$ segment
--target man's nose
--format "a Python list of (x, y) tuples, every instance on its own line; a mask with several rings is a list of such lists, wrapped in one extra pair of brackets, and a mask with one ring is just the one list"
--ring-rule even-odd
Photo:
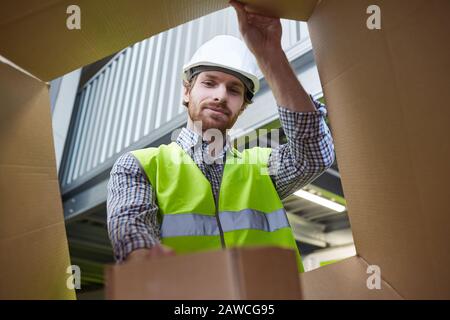
[(225, 85), (218, 85), (214, 91), (214, 100), (217, 101), (226, 101), (227, 97), (227, 89)]

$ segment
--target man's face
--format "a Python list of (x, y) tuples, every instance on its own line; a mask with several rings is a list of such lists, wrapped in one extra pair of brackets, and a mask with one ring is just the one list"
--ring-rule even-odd
[(185, 86), (184, 93), (184, 101), (188, 102), (188, 112), (190, 117), (193, 122), (202, 121), (202, 130), (206, 130), (212, 128), (218, 129), (224, 133), (228, 129), (232, 127), (236, 121), (243, 107), (245, 88), (242, 82), (234, 76), (220, 71), (205, 71), (200, 73), (195, 81), (194, 85), (190, 91)]

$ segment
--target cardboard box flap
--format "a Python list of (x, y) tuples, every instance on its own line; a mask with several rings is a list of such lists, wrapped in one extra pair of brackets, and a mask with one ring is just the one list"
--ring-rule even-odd
[(243, 248), (201, 252), (193, 254), (183, 254), (171, 257), (127, 262), (121, 265), (107, 266), (105, 270), (105, 290), (107, 299), (186, 299), (190, 300), (205, 299), (299, 299), (301, 294), (295, 255), (292, 250), (268, 247), (261, 247), (257, 248)]
[(0, 226), (0, 241), (13, 237), (62, 221), (62, 209), (55, 165), (48, 89), (46, 84), (16, 69), (11, 65), (0, 62), (0, 151), (0, 195), (1, 199), (0, 204), (1, 221)]
[(50, 104), (47, 84), (25, 73), (6, 63), (0, 62), (0, 181), (0, 266), (0, 299), (75, 299), (75, 291), (66, 287), (67, 269), (70, 264), (59, 186), (56, 172), (51, 125)]
[(450, 69), (450, 42), (443, 40), (448, 38), (450, 1), (399, 0), (395, 1), (376, 1), (381, 11), (381, 29), (369, 30), (366, 25), (366, 10), (374, 1), (350, 1), (343, 5), (337, 1), (321, 1), (308, 23), (333, 130), (338, 161), (357, 253), (370, 264), (378, 264), (382, 275), (404, 298), (450, 298), (450, 274), (447, 269), (450, 262), (450, 214), (450, 190), (447, 183), (450, 178), (450, 150), (446, 137), (450, 137), (450, 110), (446, 102), (450, 100), (448, 73)]
[[(368, 264), (364, 260), (359, 257), (352, 257), (342, 261), (322, 267), (318, 269), (300, 274), (301, 284), (304, 299), (309, 300), (317, 300), (321, 299), (336, 300), (344, 300), (351, 299), (355, 300), (366, 299), (378, 299), (382, 300), (403, 299), (392, 287), (381, 278), (379, 282), (380, 286), (378, 287), (378, 283), (370, 278), (374, 273), (367, 273)], [(369, 278), (369, 285), (367, 284)]]
[[(198, 1), (178, 0), (167, 1), (163, 0), (136, 0), (132, 2), (120, 0), (83, 0), (73, 1), (65, 0), (23, 1), (8, 1), (2, 4), (2, 12), (0, 16), (0, 54), (4, 56), (29, 72), (46, 81), (50, 80), (121, 50), (132, 44), (156, 34), (207, 14), (228, 7), (228, 0), (202, 0)], [(291, 19), (307, 20), (318, 0), (291, 1), (285, 0), (274, 3), (269, 1), (261, 2), (255, 0), (249, 2), (256, 3), (263, 9)], [(66, 12), (69, 5), (77, 5), (80, 9), (80, 29), (68, 30), (66, 22), (75, 22), (73, 11)]]
[(132, 261), (119, 265), (105, 266), (105, 293), (107, 299), (118, 299), (122, 300), (135, 299), (205, 299), (206, 295), (210, 299), (222, 299), (226, 297), (233, 299), (238, 299), (239, 293), (238, 289), (235, 285), (231, 271), (229, 256), (218, 252), (202, 253), (187, 255), (182, 255), (142, 261)]

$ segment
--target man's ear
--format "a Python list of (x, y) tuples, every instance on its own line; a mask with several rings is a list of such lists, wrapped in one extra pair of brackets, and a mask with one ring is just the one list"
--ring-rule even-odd
[(189, 103), (190, 95), (189, 83), (187, 83), (185, 82), (183, 86), (183, 100), (184, 104), (188, 104)]

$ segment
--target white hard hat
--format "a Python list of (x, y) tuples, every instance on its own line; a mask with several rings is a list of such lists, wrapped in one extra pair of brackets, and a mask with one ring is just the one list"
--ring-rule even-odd
[(233, 36), (227, 35), (219, 35), (204, 43), (194, 54), (190, 61), (183, 66), (183, 79), (189, 81), (193, 75), (206, 70), (217, 70), (227, 72), (236, 76), (242, 81), (250, 93), (250, 99), (260, 88), (259, 80), (256, 74), (258, 67), (254, 56), (243, 41)]

